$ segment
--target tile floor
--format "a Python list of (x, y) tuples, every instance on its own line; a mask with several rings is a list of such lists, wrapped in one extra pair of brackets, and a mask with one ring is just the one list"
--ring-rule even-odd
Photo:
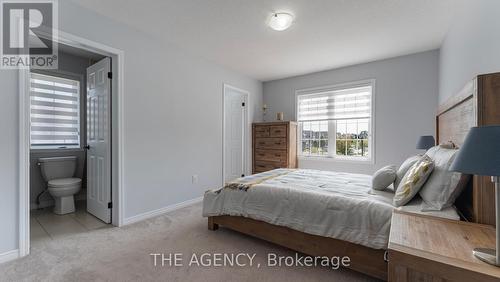
[(54, 240), (66, 236), (86, 232), (92, 230), (111, 227), (113, 225), (106, 224), (92, 215), (86, 212), (86, 201), (78, 201), (76, 204), (76, 209), (75, 213), (63, 215), (57, 215), (52, 212), (52, 207), (48, 207), (43, 209), (31, 210), (30, 223), (30, 231), (31, 241)]

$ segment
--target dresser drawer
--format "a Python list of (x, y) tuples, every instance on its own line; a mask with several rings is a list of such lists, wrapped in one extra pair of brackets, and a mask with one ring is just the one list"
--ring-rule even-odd
[(287, 147), (287, 143), (286, 138), (255, 138), (255, 147), (258, 149), (281, 149), (285, 150)]
[(285, 151), (277, 151), (257, 149), (256, 151), (255, 149), (255, 155), (254, 157), (256, 161), (270, 161), (275, 162), (286, 163), (287, 159), (287, 152)]
[(268, 126), (255, 126), (254, 129), (254, 136), (257, 137), (269, 137), (270, 135), (270, 127)]
[(254, 172), (256, 173), (263, 172), (279, 168), (281, 168), (285, 167), (285, 164), (277, 162), (271, 162), (259, 161), (255, 161), (254, 168)]
[(270, 126), (270, 137), (286, 137), (287, 135), (286, 125), (281, 125), (277, 126)]

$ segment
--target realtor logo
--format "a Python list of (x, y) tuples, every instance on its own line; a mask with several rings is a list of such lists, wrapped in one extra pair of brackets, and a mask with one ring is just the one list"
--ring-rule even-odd
[(0, 14), (2, 15), (0, 62), (0, 68), (9, 69), (31, 68), (34, 69), (57, 69), (57, 43), (54, 39), (57, 34), (57, 4), (56, 0), (35, 0), (29, 1), (1, 0), (1, 10)]

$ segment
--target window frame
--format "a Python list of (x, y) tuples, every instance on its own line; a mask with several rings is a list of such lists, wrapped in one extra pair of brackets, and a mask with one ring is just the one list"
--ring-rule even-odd
[[(356, 81), (324, 86), (300, 89), (295, 89), (295, 120), (297, 120), (298, 126), (297, 150), (298, 152), (298, 160), (310, 160), (329, 161), (347, 163), (357, 163), (374, 164), (376, 152), (375, 147), (375, 119), (376, 121), (375, 113), (376, 79), (368, 79)], [(335, 132), (334, 140), (329, 138), (329, 152), (335, 152), (326, 156), (312, 155), (302, 155), (302, 122), (298, 121), (299, 105), (299, 98), (300, 96), (317, 94), (323, 92), (337, 91), (351, 88), (362, 87), (364, 86), (371, 86), (371, 105), (369, 122), (368, 149), (369, 147), (368, 157), (336, 156), (336, 151), (336, 142), (331, 143), (336, 140), (336, 122), (333, 120), (329, 120), (328, 123), (329, 131)]]
[[(37, 145), (33, 146), (30, 139), (29, 143), (31, 152), (49, 152), (72, 151), (82, 151), (83, 149), (85, 138), (86, 138), (85, 125), (86, 114), (84, 110), (84, 106), (86, 102), (86, 89), (84, 75), (76, 73), (66, 71), (58, 70), (40, 70), (38, 69), (34, 70), (32, 69), (29, 71), (31, 80), (31, 73), (35, 73), (37, 74), (56, 77), (64, 79), (74, 80), (79, 82), (80, 89), (79, 90), (79, 105), (78, 109), (79, 125), (79, 145)], [(30, 116), (30, 137), (31, 135), (31, 114)], [(29, 105), (31, 105), (31, 101), (28, 101)]]

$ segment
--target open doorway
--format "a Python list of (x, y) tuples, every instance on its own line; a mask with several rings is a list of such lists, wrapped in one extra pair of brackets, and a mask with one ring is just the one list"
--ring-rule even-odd
[(123, 63), (123, 51), (65, 33), (59, 33), (59, 58), (58, 69), (50, 70), (20, 70), (20, 209), (19, 238), (20, 256), (28, 255), (31, 241), (50, 240), (107, 227), (122, 225), (122, 178), (123, 174), (122, 153)]
[[(105, 120), (102, 115), (111, 110), (106, 104), (98, 105), (99, 99), (95, 99), (96, 91), (92, 91), (96, 85), (106, 86), (103, 77), (95, 81), (96, 65), (109, 64), (109, 57), (59, 43), (59, 63), (57, 69), (45, 70), (30, 69), (30, 228), (30, 238), (32, 242), (49, 239), (56, 239), (64, 236), (107, 227), (111, 220), (111, 215), (109, 210), (103, 215), (101, 211), (95, 207), (95, 199), (101, 198), (110, 201), (111, 195), (111, 182), (96, 198), (96, 190), (95, 184), (110, 179), (110, 171), (95, 162), (95, 154), (89, 144), (95, 141), (97, 137), (110, 136), (105, 131), (109, 126), (104, 126)], [(104, 179), (94, 179), (101, 175)], [(97, 110), (93, 108), (97, 103)]]

